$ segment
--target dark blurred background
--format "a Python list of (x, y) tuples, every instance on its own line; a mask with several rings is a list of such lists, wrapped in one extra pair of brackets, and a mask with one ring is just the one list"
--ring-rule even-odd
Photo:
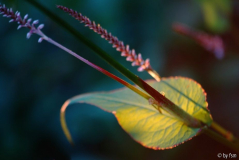
[[(16, 31), (17, 23), (8, 23), (9, 19), (0, 17), (0, 129), (0, 160), (11, 159), (54, 160), (63, 159), (95, 159), (99, 160), (110, 159), (145, 159), (154, 160), (193, 159), (197, 160), (206, 159), (217, 159), (217, 153), (234, 153), (236, 152), (213, 140), (205, 135), (198, 136), (178, 147), (168, 150), (154, 150), (145, 148), (133, 140), (121, 128), (112, 114), (103, 111), (96, 107), (83, 104), (71, 105), (66, 112), (66, 119), (76, 145), (72, 147), (66, 139), (60, 125), (59, 115), (61, 106), (67, 99), (79, 94), (98, 91), (106, 91), (122, 87), (121, 85), (47, 42), (37, 43), (39, 36), (33, 35), (30, 39), (26, 39), (27, 28)], [(136, 49), (136, 53), (142, 53), (143, 58), (150, 58), (151, 64), (163, 77), (176, 76), (183, 76), (191, 78), (200, 83), (207, 93), (209, 107), (214, 120), (239, 137), (239, 37), (239, 1), (227, 0), (156, 0), (141, 1), (133, 0), (76, 0), (53, 0), (49, 1), (37, 0), (42, 4), (57, 15), (63, 18), (71, 25), (136, 74), (145, 79), (151, 78), (146, 72), (138, 73), (137, 67), (133, 67), (114, 49), (105, 40), (60, 10), (56, 8), (56, 4), (64, 5), (82, 13), (102, 26), (125, 43)], [(121, 77), (119, 73), (103, 61), (90, 49), (36, 8), (27, 2), (18, 0), (1, 0), (1, 3), (21, 12), (22, 17), (27, 13), (34, 19), (38, 19), (46, 26), (42, 29), (45, 34), (98, 65)], [(187, 25), (196, 30), (204, 31), (210, 35), (219, 35), (223, 40), (225, 47), (225, 54), (222, 60), (217, 59), (214, 54), (208, 51), (192, 39), (176, 33), (171, 29), (174, 22), (180, 22)]]

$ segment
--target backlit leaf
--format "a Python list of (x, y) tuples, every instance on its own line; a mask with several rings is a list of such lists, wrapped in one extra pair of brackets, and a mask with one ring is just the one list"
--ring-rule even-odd
[[(190, 139), (201, 131), (201, 128), (190, 128), (181, 121), (172, 115), (163, 110), (161, 115), (153, 106), (149, 105), (148, 101), (127, 88), (120, 89), (110, 92), (95, 93), (85, 94), (74, 97), (66, 102), (63, 107), (63, 111), (69, 105), (75, 103), (86, 103), (94, 105), (106, 111), (113, 113), (117, 119), (121, 127), (135, 140), (146, 147), (156, 149), (165, 149), (172, 148)], [(211, 124), (212, 120), (211, 116), (207, 108), (207, 104), (204, 91), (199, 84), (192, 80), (187, 78), (177, 77), (172, 77), (170, 78), (164, 78), (159, 82), (151, 81), (147, 81), (153, 88), (162, 93), (170, 100), (194, 117), (200, 120), (209, 126)], [(62, 118), (63, 129), (69, 140), (72, 140)]]

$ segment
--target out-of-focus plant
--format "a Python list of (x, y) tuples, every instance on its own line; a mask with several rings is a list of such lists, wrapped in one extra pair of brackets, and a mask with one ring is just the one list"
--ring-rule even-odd
[(206, 50), (209, 52), (213, 53), (217, 59), (222, 59), (224, 56), (224, 50), (225, 50), (223, 41), (222, 41), (221, 37), (220, 37), (216, 35), (210, 35), (204, 32), (195, 31), (191, 29), (186, 26), (179, 23), (175, 23), (174, 25), (173, 23), (173, 30), (176, 32), (189, 37), (191, 38), (204, 48)]
[(197, 0), (197, 1), (201, 7), (204, 19), (207, 27), (212, 31), (216, 33), (221, 33), (225, 31), (229, 28), (229, 17), (231, 13), (231, 9), (232, 1), (228, 0)]
[(97, 25), (81, 14), (71, 9), (61, 6), (56, 6), (63, 10), (99, 34), (115, 47), (120, 52), (122, 56), (126, 56), (128, 61), (131, 61), (133, 66), (139, 66), (138, 71), (147, 71), (155, 80), (145, 81), (135, 75), (104, 52), (103, 52), (93, 44), (91, 42), (87, 42), (91, 48), (105, 60), (138, 86), (138, 87), (132, 85), (109, 72), (83, 58), (50, 38), (42, 32), (43, 24), (36, 27), (38, 20), (33, 21), (26, 15), (22, 18), (19, 11), (13, 13), (12, 9), (0, 4), (0, 11), (3, 16), (10, 18), (10, 22), (16, 22), (19, 24), (18, 29), (24, 27), (30, 30), (27, 34), (27, 38), (30, 38), (32, 34), (36, 34), (40, 36), (38, 42), (46, 41), (56, 46), (77, 58), (127, 87), (127, 88), (105, 93), (93, 93), (76, 96), (66, 101), (62, 107), (60, 117), (63, 130), (68, 140), (73, 144), (73, 141), (65, 121), (65, 110), (70, 104), (79, 103), (85, 103), (92, 104), (114, 114), (122, 128), (134, 139), (141, 144), (146, 147), (154, 149), (169, 149), (181, 144), (199, 134), (205, 133), (218, 141), (239, 152), (239, 143), (237, 138), (230, 132), (226, 130), (212, 120), (211, 114), (208, 109), (208, 104), (206, 100), (206, 94), (201, 85), (191, 79), (180, 77), (160, 78), (156, 71), (152, 69), (148, 59), (143, 60), (141, 54), (136, 55), (135, 50), (130, 50), (128, 45), (125, 46), (123, 42), (114, 37), (99, 25)]

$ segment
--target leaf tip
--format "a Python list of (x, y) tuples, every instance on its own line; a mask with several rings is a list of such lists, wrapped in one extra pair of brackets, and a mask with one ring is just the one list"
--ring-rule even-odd
[(71, 144), (73, 147), (74, 145), (74, 144), (70, 133), (66, 123), (65, 116), (65, 111), (68, 106), (69, 106), (70, 102), (70, 100), (67, 100), (62, 106), (60, 112), (60, 118), (61, 126), (65, 135), (67, 139)]

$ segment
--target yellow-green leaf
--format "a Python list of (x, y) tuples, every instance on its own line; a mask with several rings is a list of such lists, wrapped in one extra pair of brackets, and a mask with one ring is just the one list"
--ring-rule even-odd
[[(68, 138), (71, 142), (71, 137), (65, 124), (64, 113), (67, 106), (74, 103), (86, 103), (94, 105), (114, 114), (122, 128), (135, 140), (146, 147), (156, 149), (166, 149), (174, 147), (190, 139), (202, 130), (199, 128), (190, 128), (177, 118), (163, 110), (161, 114), (160, 112), (148, 103), (148, 101), (127, 88), (116, 90), (111, 92), (93, 93), (76, 96), (66, 102), (63, 106), (61, 119), (63, 129)], [(158, 91), (165, 94), (166, 97), (181, 108), (194, 117), (209, 125), (211, 124), (212, 120), (211, 116), (207, 108), (206, 95), (200, 85), (191, 79), (179, 77), (173, 77), (169, 78), (164, 78), (159, 82), (151, 81), (147, 81), (150, 85)]]

